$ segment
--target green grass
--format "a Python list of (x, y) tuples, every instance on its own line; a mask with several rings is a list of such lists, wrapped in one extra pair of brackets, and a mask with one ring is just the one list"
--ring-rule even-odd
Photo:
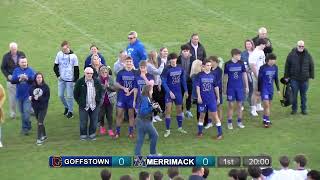
[[(16, 41), (28, 57), (29, 63), (35, 70), (43, 72), (51, 88), (52, 96), (46, 121), (46, 126), (49, 139), (45, 145), (40, 147), (35, 145), (36, 132), (35, 120), (32, 120), (33, 127), (32, 134), (26, 137), (19, 134), (21, 121), (17, 120), (13, 121), (8, 118), (3, 126), (3, 141), (5, 148), (0, 149), (0, 173), (3, 180), (20, 178), (31, 179), (99, 179), (100, 168), (81, 168), (49, 169), (48, 164), (48, 157), (52, 155), (133, 155), (134, 142), (129, 141), (124, 135), (119, 140), (114, 141), (107, 137), (98, 137), (97, 142), (79, 142), (79, 136), (78, 113), (73, 120), (68, 120), (61, 115), (63, 108), (57, 96), (57, 82), (52, 69), (53, 62), (62, 40), (69, 40), (73, 49), (78, 56), (82, 68), (90, 46), (93, 42), (97, 44), (107, 59), (107, 63), (112, 65), (116, 58), (118, 51), (126, 47), (127, 41), (127, 33), (131, 30), (136, 30), (149, 51), (166, 45), (171, 52), (177, 52), (181, 44), (187, 42), (190, 35), (194, 32), (200, 33), (201, 42), (205, 45), (208, 55), (218, 55), (228, 60), (230, 48), (243, 48), (243, 41), (256, 35), (257, 29), (261, 26), (267, 26), (275, 51), (278, 56), (278, 63), (281, 75), (287, 54), (299, 39), (305, 40), (306, 46), (312, 54), (315, 61), (317, 79), (320, 75), (318, 65), (320, 40), (318, 32), (320, 25), (320, 15), (316, 7), (320, 5), (319, 1), (311, 0), (304, 2), (296, 0), (279, 1), (273, 0), (260, 3), (255, 1), (181, 0), (172, 1), (168, 0), (158, 1), (141, 0), (137, 1), (113, 0), (95, 1), (91, 0), (81, 1), (71, 0), (67, 1), (59, 0), (54, 1), (36, 0), (1, 0), (0, 5), (0, 52), (4, 54), (8, 49), (9, 42)], [(273, 166), (279, 168), (278, 157), (285, 154), (291, 158), (298, 153), (304, 153), (309, 158), (308, 167), (320, 170), (319, 121), (320, 114), (318, 110), (320, 99), (319, 80), (311, 80), (309, 88), (308, 116), (297, 115), (289, 116), (290, 109), (279, 107), (279, 97), (275, 97), (272, 115), (273, 125), (271, 129), (265, 129), (261, 128), (260, 118), (251, 118), (246, 111), (244, 120), (246, 128), (242, 130), (236, 129), (230, 132), (224, 128), (224, 140), (217, 142), (212, 139), (216, 132), (215, 128), (205, 132), (204, 138), (200, 139), (195, 138), (196, 130), (196, 119), (186, 120), (184, 124), (189, 133), (182, 137), (174, 130), (171, 137), (167, 139), (163, 139), (164, 123), (157, 123), (156, 126), (160, 135), (158, 149), (160, 153), (167, 155), (249, 155), (270, 154), (273, 158)], [(135, 177), (141, 169), (130, 169), (112, 168), (113, 179), (117, 179), (124, 174), (130, 174)], [(226, 179), (227, 169), (212, 168), (210, 179)], [(190, 167), (180, 170), (185, 178), (190, 174)], [(148, 154), (148, 144), (144, 144), (143, 153)], [(1, 83), (5, 84), (4, 76), (0, 76)], [(146, 169), (152, 173), (157, 169)], [(173, 130), (177, 126), (173, 121)], [(166, 168), (160, 170), (166, 173)], [(126, 128), (122, 128), (124, 133)]]

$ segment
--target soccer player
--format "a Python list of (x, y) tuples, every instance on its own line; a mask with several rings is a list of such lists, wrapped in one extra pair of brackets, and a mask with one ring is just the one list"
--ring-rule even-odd
[[(215, 78), (216, 84), (219, 88), (219, 91), (220, 103), (216, 105), (218, 105), (217, 110), (220, 121), (222, 121), (222, 105), (223, 101), (222, 90), (222, 76), (223, 72), (221, 68), (219, 66), (219, 60), (217, 56), (211, 56), (207, 59), (211, 62), (212, 69), (211, 67), (211, 72), (214, 74)], [(208, 129), (213, 126), (212, 121), (212, 119), (208, 118), (208, 121), (207, 125), (203, 128)]]
[(208, 114), (209, 118), (213, 119), (216, 121), (216, 125), (218, 132), (217, 139), (222, 139), (222, 129), (220, 120), (217, 113), (217, 106), (220, 102), (219, 92), (219, 88), (216, 83), (214, 74), (211, 71), (211, 61), (207, 60), (205, 60), (204, 62), (203, 60), (204, 71), (200, 72), (198, 75), (196, 82), (196, 87), (198, 102), (200, 115), (198, 125), (198, 137), (202, 137), (203, 135), (203, 124), (206, 111), (208, 110)]
[(275, 55), (271, 53), (270, 55), (269, 53), (266, 59), (267, 63), (260, 67), (258, 78), (258, 92), (260, 93), (262, 101), (263, 101), (264, 108), (263, 123), (266, 128), (270, 127), (270, 122), (271, 122), (269, 118), (270, 115), (271, 103), (273, 96), (273, 90), (274, 92), (273, 83), (275, 82), (278, 93), (280, 95), (279, 86), (278, 72), (278, 68), (275, 64), (276, 60), (276, 56)]
[(131, 57), (127, 57), (125, 61), (125, 69), (121, 70), (117, 75), (115, 86), (119, 89), (117, 96), (117, 111), (116, 130), (115, 139), (119, 138), (120, 134), (120, 126), (124, 117), (124, 110), (128, 108), (129, 118), (129, 133), (128, 137), (132, 139), (134, 136), (133, 130), (134, 128), (134, 109), (136, 102), (137, 89), (136, 80), (136, 75), (134, 70), (133, 69), (133, 61)]
[(166, 126), (166, 131), (164, 135), (164, 137), (168, 137), (170, 135), (171, 113), (172, 103), (174, 102), (176, 106), (176, 117), (178, 125), (178, 131), (181, 133), (186, 134), (187, 132), (182, 128), (183, 116), (182, 110), (183, 96), (181, 88), (183, 88), (184, 92), (184, 96), (187, 97), (188, 95), (187, 85), (183, 68), (179, 66), (177, 66), (177, 59), (178, 57), (176, 53), (170, 53), (168, 56), (168, 60), (170, 61), (170, 65), (164, 70), (161, 76), (162, 82), (162, 84), (164, 88), (166, 93), (165, 96), (165, 101), (166, 105), (165, 114), (166, 118), (165, 122)]
[[(136, 74), (137, 90), (138, 88), (137, 95), (137, 103), (138, 102), (141, 96), (141, 94), (142, 90), (145, 85), (149, 85), (153, 86), (154, 82), (154, 78), (151, 74), (147, 73), (147, 61), (143, 60), (139, 62), (139, 72), (138, 70)], [(138, 111), (138, 107), (136, 106), (136, 111)], [(138, 103), (135, 104), (137, 105)]]
[(240, 61), (241, 57), (241, 51), (238, 49), (232, 49), (231, 52), (232, 59), (227, 62), (226, 62), (224, 70), (225, 79), (227, 87), (226, 91), (228, 104), (227, 114), (228, 122), (228, 129), (233, 129), (232, 119), (233, 113), (233, 104), (235, 100), (237, 102), (237, 106), (238, 116), (237, 124), (239, 128), (243, 128), (245, 127), (242, 122), (242, 102), (244, 99), (244, 94), (243, 90), (245, 89), (245, 92), (248, 93), (249, 91), (248, 87), (248, 83), (245, 66), (243, 62), (244, 61)]

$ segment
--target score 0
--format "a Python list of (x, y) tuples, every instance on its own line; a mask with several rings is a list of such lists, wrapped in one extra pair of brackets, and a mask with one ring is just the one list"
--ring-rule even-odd
[(221, 156), (217, 157), (217, 166), (220, 167), (240, 167), (241, 163), (241, 157), (239, 156)]
[(113, 156), (112, 159), (112, 167), (130, 167), (132, 164), (132, 157), (130, 156)]

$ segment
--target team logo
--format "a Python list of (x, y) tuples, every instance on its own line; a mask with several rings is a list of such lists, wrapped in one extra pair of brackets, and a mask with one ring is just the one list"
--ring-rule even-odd
[(134, 159), (134, 167), (147, 167), (147, 163), (146, 162), (147, 158), (142, 156), (136, 156)]
[(52, 167), (61, 167), (62, 165), (62, 157), (60, 156), (53, 156), (52, 159), (51, 163)]

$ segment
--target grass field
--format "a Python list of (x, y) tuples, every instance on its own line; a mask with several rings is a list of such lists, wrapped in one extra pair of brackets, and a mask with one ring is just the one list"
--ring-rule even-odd
[[(62, 40), (69, 40), (73, 49), (78, 56), (82, 68), (91, 43), (96, 43), (106, 58), (109, 65), (113, 65), (118, 51), (125, 48), (127, 44), (127, 33), (131, 30), (136, 30), (148, 50), (157, 49), (162, 46), (167, 46), (170, 52), (178, 52), (180, 45), (188, 41), (189, 36), (194, 32), (198, 32), (208, 55), (218, 55), (228, 60), (231, 48), (243, 48), (243, 40), (254, 37), (258, 28), (265, 25), (269, 31), (269, 36), (273, 43), (274, 51), (278, 56), (278, 65), (282, 76), (285, 59), (288, 53), (298, 40), (304, 40), (315, 61), (316, 80), (310, 80), (308, 106), (309, 116), (296, 115), (291, 117), (289, 108), (282, 108), (279, 104), (279, 97), (275, 97), (272, 115), (273, 125), (271, 129), (263, 129), (259, 118), (251, 118), (246, 110), (244, 121), (246, 128), (241, 130), (228, 131), (224, 120), (224, 140), (219, 142), (212, 140), (217, 131), (213, 128), (205, 132), (205, 136), (201, 139), (196, 139), (196, 119), (186, 120), (184, 124), (189, 133), (181, 137), (175, 130), (168, 139), (163, 139), (164, 123), (157, 123), (156, 126), (160, 135), (158, 151), (165, 155), (258, 155), (262, 153), (272, 155), (274, 167), (279, 168), (278, 157), (285, 154), (292, 158), (298, 153), (305, 153), (309, 160), (308, 167), (315, 169), (320, 169), (320, 138), (319, 124), (320, 114), (317, 108), (320, 104), (319, 75), (319, 54), (320, 38), (319, 34), (320, 22), (320, 15), (316, 7), (320, 7), (320, 2), (315, 0), (304, 1), (298, 0), (288, 0), (253, 1), (245, 0), (241, 1), (231, 0), (227, 1), (209, 0), (168, 0), (156, 1), (144, 0), (132, 1), (120, 0), (116, 1), (108, 0), (95, 1), (91, 0), (48, 1), (44, 0), (0, 0), (0, 53), (4, 54), (8, 49), (9, 42), (16, 41), (27, 56), (31, 67), (44, 73), (47, 81), (51, 88), (52, 96), (46, 121), (46, 127), (49, 139), (47, 143), (40, 147), (35, 145), (36, 135), (36, 120), (32, 120), (33, 129), (31, 136), (20, 136), (20, 119), (14, 120), (7, 119), (3, 127), (3, 142), (5, 147), (0, 150), (0, 180), (19, 179), (66, 179), (70, 180), (83, 179), (99, 179), (100, 168), (81, 168), (49, 169), (48, 164), (48, 156), (53, 155), (133, 155), (134, 142), (129, 141), (124, 135), (116, 142), (107, 137), (98, 137), (96, 142), (79, 142), (79, 134), (78, 115), (77, 111), (74, 119), (68, 120), (62, 115), (63, 107), (57, 96), (57, 83), (53, 70), (53, 62)], [(124, 174), (129, 174), (137, 178), (137, 174), (142, 169), (128, 169), (114, 168), (112, 172), (113, 179), (117, 179)], [(209, 179), (225, 179), (228, 169), (212, 168)], [(185, 178), (191, 173), (190, 168), (180, 170)], [(148, 143), (143, 148), (144, 155), (148, 153)], [(0, 76), (0, 83), (5, 85), (4, 76)], [(157, 169), (146, 169), (152, 173)], [(173, 128), (177, 128), (174, 120)], [(160, 170), (166, 173), (166, 168)], [(5, 110), (7, 113), (8, 102)], [(125, 128), (121, 131), (126, 133)]]

